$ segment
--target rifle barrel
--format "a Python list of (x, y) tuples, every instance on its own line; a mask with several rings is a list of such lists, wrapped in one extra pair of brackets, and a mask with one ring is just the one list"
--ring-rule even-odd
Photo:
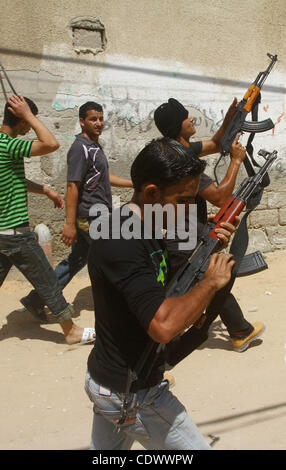
[(274, 161), (277, 157), (277, 152), (275, 149), (267, 158), (265, 163), (264, 164), (260, 169), (255, 176), (248, 178), (242, 182), (242, 183), (235, 194), (235, 197), (237, 197), (243, 200), (249, 197), (255, 188), (261, 181)]
[[(257, 78), (255, 82), (257, 85), (258, 86), (261, 88), (272, 69), (278, 59), (277, 60), (277, 55), (273, 55), (269, 53), (266, 55), (271, 58), (271, 62), (265, 71), (260, 73)], [(262, 77), (261, 79), (260, 81), (260, 77)]]

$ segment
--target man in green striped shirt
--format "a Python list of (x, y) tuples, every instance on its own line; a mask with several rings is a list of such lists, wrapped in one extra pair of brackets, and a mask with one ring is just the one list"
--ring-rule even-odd
[[(25, 179), (24, 158), (46, 155), (56, 150), (59, 145), (52, 133), (47, 128), (36, 116), (38, 112), (37, 106), (30, 100), (20, 95), (13, 95), (5, 106), (3, 124), (0, 129), (0, 287), (4, 281), (12, 265), (16, 266), (32, 284), (43, 299), (55, 318), (61, 324), (67, 344), (71, 344), (92, 341), (94, 337), (94, 329), (78, 327), (72, 320), (73, 309), (63, 297), (57, 277), (37, 241), (34, 233), (30, 231), (29, 224), (27, 201), (27, 190), (45, 194), (55, 202), (54, 196), (50, 190), (44, 186), (37, 185), (36, 191), (32, 182)], [(31, 141), (24, 140), (18, 137), (27, 134), (32, 128), (38, 139)]]

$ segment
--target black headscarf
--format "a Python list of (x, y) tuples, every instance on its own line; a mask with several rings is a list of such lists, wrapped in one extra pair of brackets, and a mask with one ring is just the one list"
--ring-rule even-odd
[(188, 117), (189, 113), (187, 110), (180, 102), (173, 98), (170, 98), (167, 103), (164, 103), (157, 108), (154, 113), (154, 120), (156, 125), (159, 130), (163, 135), (171, 138), (176, 139), (181, 129), (182, 122)]

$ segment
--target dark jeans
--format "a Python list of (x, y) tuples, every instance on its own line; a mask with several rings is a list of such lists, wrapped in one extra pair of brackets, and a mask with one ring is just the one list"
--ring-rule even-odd
[[(77, 240), (72, 246), (72, 250), (68, 257), (59, 263), (53, 272), (54, 272), (58, 280), (59, 285), (62, 292), (64, 288), (70, 281), (87, 263), (87, 261), (89, 246), (92, 240), (91, 239), (88, 232), (81, 229), (77, 228)], [(27, 296), (33, 305), (37, 308), (42, 308), (47, 305), (43, 296), (39, 292), (32, 290)]]
[(61, 322), (69, 319), (72, 315), (72, 307), (66, 301), (61, 292), (61, 288), (59, 284), (58, 279), (50, 265), (42, 249), (37, 241), (36, 236), (33, 232), (26, 232), (22, 234), (12, 235), (0, 235), (0, 286), (2, 285), (13, 264), (21, 271), (26, 278), (34, 287), (51, 311), (53, 315), (57, 317), (57, 320)]
[[(230, 336), (230, 337), (243, 338), (249, 335), (253, 330), (253, 326), (245, 319), (242, 311), (237, 301), (231, 292), (224, 296), (220, 295), (220, 290), (214, 297), (206, 311), (207, 319), (203, 329), (207, 330), (213, 321), (219, 316), (226, 327)], [(187, 261), (190, 253), (187, 254), (183, 252), (169, 252), (169, 261), (171, 265), (171, 278), (182, 264)]]

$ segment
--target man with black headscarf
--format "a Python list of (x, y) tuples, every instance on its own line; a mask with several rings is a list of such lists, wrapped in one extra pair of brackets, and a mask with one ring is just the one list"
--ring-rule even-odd
[[(190, 149), (195, 156), (201, 157), (220, 152), (220, 141), (236, 110), (238, 100), (235, 98), (229, 109), (221, 126), (215, 134), (209, 140), (190, 142), (190, 138), (194, 135), (196, 131), (193, 118), (182, 104), (174, 98), (170, 98), (167, 102), (160, 105), (154, 112), (154, 118), (156, 126), (163, 135), (174, 139)], [(238, 134), (233, 142), (230, 153), (231, 157), (228, 169), (220, 184), (216, 185), (211, 178), (204, 173), (201, 176), (198, 194), (196, 199), (198, 223), (198, 237), (207, 219), (207, 201), (218, 207), (222, 207), (228, 198), (232, 195), (237, 175), (241, 164), (245, 157), (245, 150), (238, 141), (240, 134)], [(246, 350), (252, 341), (262, 334), (265, 328), (263, 322), (254, 322), (253, 325), (246, 320), (241, 309), (234, 296), (230, 293), (223, 304), (216, 302), (215, 298), (208, 308), (207, 314), (212, 321), (219, 314), (226, 327), (231, 338), (234, 350), (240, 352)], [(169, 255), (169, 259), (174, 271), (190, 256), (190, 252), (178, 250), (178, 239), (165, 238)], [(188, 227), (188, 220), (186, 220), (186, 230)]]

